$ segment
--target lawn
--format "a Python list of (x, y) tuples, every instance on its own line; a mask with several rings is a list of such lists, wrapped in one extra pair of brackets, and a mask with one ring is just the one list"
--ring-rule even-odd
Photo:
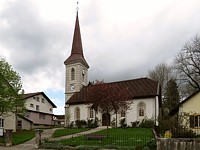
[(13, 144), (13, 145), (17, 145), (18, 144), (23, 143), (31, 139), (35, 136), (35, 132), (33, 130), (27, 131), (29, 130), (25, 131), (14, 132), (12, 136)]
[(89, 130), (89, 128), (68, 128), (64, 129), (60, 129), (56, 130), (55, 131), (52, 136), (53, 138), (58, 137), (59, 137), (72, 134), (78, 133)]
[[(29, 132), (28, 130), (26, 131), (13, 132), (12, 137), (12, 139), (13, 145), (17, 145), (18, 144), (23, 143), (31, 139), (35, 136), (35, 132), (31, 130)], [(4, 133), (4, 137), (0, 137), (0, 143), (4, 143), (5, 141), (5, 135)]]
[[(81, 136), (68, 139), (59, 141), (60, 144), (72, 146), (83, 145), (93, 146), (97, 145), (102, 146), (128, 146), (143, 147), (144, 145), (148, 145), (146, 144), (153, 139), (153, 134), (151, 129), (147, 128), (128, 128), (124, 129), (120, 128), (113, 128), (108, 130), (108, 137), (104, 138), (103, 140), (93, 139), (87, 139), (84, 134)], [(107, 131), (106, 130), (102, 130), (102, 131), (97, 132), (94, 134), (103, 135), (107, 135)]]

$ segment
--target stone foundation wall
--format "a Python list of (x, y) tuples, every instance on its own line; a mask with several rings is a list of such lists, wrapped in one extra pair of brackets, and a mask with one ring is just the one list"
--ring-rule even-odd
[(177, 139), (173, 138), (157, 138), (157, 150), (200, 150), (200, 139), (198, 138), (175, 138)]

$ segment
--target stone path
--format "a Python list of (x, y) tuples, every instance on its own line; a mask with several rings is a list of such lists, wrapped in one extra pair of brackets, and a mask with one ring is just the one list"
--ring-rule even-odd
[(68, 135), (56, 138), (53, 138), (50, 140), (55, 141), (71, 138), (73, 136), (74, 137), (78, 137), (78, 136), (92, 133), (106, 129), (106, 127), (104, 126), (96, 128), (86, 131), (82, 132), (79, 134)]
[[(9, 147), (4, 147), (0, 146), (0, 150), (33, 150), (37, 149), (35, 147), (35, 138), (32, 138), (32, 139), (26, 142), (15, 146)], [(44, 139), (46, 138), (49, 139), (56, 141), (59, 140), (70, 138), (73, 136), (71, 135), (55, 138), (51, 138), (51, 136), (54, 132), (56, 130), (61, 128), (54, 128), (52, 129), (44, 129), (44, 132), (40, 135), (42, 135), (41, 138)], [(92, 129), (81, 133), (84, 134), (88, 134), (92, 133), (105, 129), (105, 127), (100, 127), (93, 129)], [(81, 136), (79, 134), (74, 134), (73, 137)], [(50, 150), (52, 149), (47, 149)], [(44, 148), (43, 150), (45, 150)]]

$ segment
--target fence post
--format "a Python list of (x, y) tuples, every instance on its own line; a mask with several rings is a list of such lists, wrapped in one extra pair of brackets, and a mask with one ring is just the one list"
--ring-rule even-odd
[(35, 129), (35, 145), (36, 143), (35, 148), (39, 148), (39, 146), (41, 143), (41, 136), (42, 130), (40, 129)]
[(13, 129), (6, 129), (6, 137), (5, 141), (6, 143), (6, 147), (12, 146), (12, 133)]

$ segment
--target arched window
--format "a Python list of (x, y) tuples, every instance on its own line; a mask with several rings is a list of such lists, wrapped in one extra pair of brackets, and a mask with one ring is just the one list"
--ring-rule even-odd
[(94, 112), (92, 108), (89, 108), (89, 118), (94, 118)]
[(123, 109), (121, 112), (121, 117), (125, 117), (126, 113)]
[(71, 70), (71, 80), (75, 80), (75, 69), (73, 67)]
[(80, 120), (80, 108), (78, 107), (75, 108), (75, 114), (74, 112), (75, 116), (75, 120)]
[(142, 102), (138, 104), (138, 116), (140, 117), (144, 117), (145, 115), (145, 104)]

